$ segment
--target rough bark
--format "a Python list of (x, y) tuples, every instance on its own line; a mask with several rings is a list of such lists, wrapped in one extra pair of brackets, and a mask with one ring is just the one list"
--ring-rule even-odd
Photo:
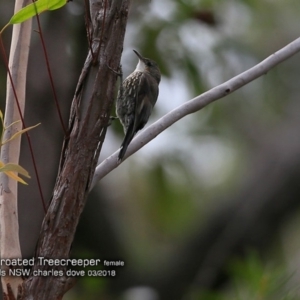
[[(68, 258), (78, 222), (85, 204), (98, 158), (106, 133), (114, 97), (114, 92), (117, 75), (113, 70), (118, 70), (122, 49), (128, 13), (129, 0), (103, 0), (101, 1), (90, 1), (91, 13), (91, 21), (88, 25), (91, 39), (91, 47), (80, 77), (72, 104), (69, 122), (69, 132), (64, 141), (59, 170), (51, 202), (43, 222), (36, 252), (36, 257), (55, 258)], [(72, 279), (65, 276), (55, 276), (51, 277), (31, 276), (26, 281), (24, 285), (24, 299), (61, 299), (67, 290), (72, 287), (73, 283)], [(49, 265), (39, 265), (38, 260), (31, 271), (49, 271)], [(63, 267), (56, 267), (56, 270), (66, 271)], [(55, 269), (52, 265), (51, 269)]]

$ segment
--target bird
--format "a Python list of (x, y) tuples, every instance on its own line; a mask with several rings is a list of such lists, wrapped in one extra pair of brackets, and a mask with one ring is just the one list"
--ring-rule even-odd
[(159, 85), (161, 78), (161, 72), (156, 62), (143, 56), (135, 50), (133, 50), (138, 57), (139, 61), (135, 69), (122, 83), (119, 90), (116, 102), (116, 113), (123, 127), (125, 135), (123, 142), (122, 142), (118, 156), (118, 162), (122, 161), (129, 145), (136, 133), (144, 127), (148, 121), (158, 97), (159, 91)]

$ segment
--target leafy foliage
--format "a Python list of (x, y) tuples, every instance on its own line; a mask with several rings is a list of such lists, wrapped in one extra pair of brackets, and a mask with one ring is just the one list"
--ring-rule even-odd
[[(30, 177), (27, 171), (19, 165), (17, 164), (10, 163), (4, 164), (1, 160), (0, 163), (0, 172), (4, 173), (8, 176), (17, 181), (24, 184), (27, 184), (24, 180), (14, 173), (18, 173), (28, 178), (30, 178)], [(19, 131), (12, 135), (9, 139), (5, 140), (3, 140), (4, 132), (20, 121), (19, 120), (12, 123), (9, 126), (5, 127), (4, 124), (4, 120), (2, 112), (0, 110), (0, 117), (2, 128), (2, 129), (0, 137), (0, 147), (7, 143), (19, 137), (24, 133), (38, 126), (40, 124), (38, 124), (34, 126), (28, 127)]]
[(60, 8), (66, 4), (68, 2), (65, 0), (37, 0), (23, 8), (19, 11), (10, 19), (9, 24), (15, 24), (23, 22), (31, 18), (37, 14), (40, 14), (48, 10), (55, 10)]

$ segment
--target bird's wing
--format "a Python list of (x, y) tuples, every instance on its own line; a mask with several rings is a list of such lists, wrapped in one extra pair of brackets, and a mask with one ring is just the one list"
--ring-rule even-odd
[[(136, 91), (134, 105), (135, 103), (134, 114), (134, 121), (129, 123), (124, 139), (122, 143), (118, 158), (118, 161), (121, 161), (123, 158), (131, 141), (136, 133), (144, 127), (148, 120), (150, 116), (157, 99), (158, 95), (158, 84), (149, 74), (141, 73), (138, 86), (138, 90)], [(133, 94), (135, 92), (132, 90)]]
[(140, 78), (139, 88), (137, 92), (136, 99), (135, 103), (136, 103), (135, 111), (134, 132), (135, 133), (143, 128), (148, 121), (158, 96), (158, 85), (150, 75), (144, 72)]

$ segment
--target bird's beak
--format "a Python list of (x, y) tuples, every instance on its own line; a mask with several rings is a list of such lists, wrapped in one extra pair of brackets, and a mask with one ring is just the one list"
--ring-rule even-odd
[(138, 57), (141, 61), (144, 61), (145, 58), (140, 55), (136, 50), (133, 50), (134, 52)]

